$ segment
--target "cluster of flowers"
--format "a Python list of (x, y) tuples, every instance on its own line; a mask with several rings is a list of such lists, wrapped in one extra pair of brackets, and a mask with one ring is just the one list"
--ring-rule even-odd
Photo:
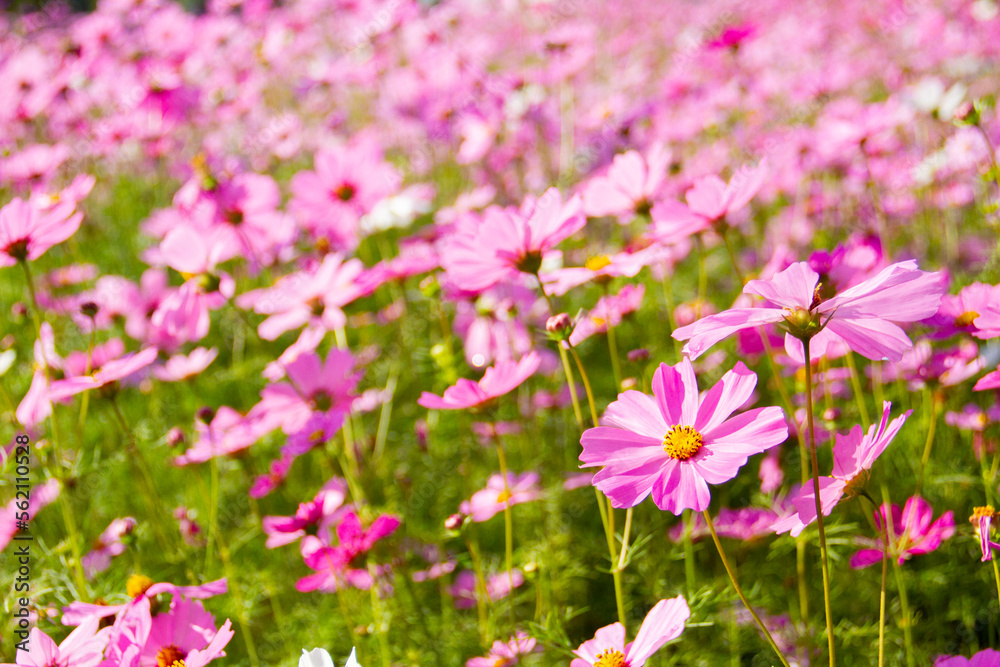
[[(211, 467), (245, 456), (267, 466), (242, 489), (256, 503), (299, 508), (258, 517), (268, 549), (298, 543), (302, 560), (297, 592), (371, 591), (373, 601), (394, 597), (396, 576), (419, 582), (449, 577), (454, 607), (486, 613), (528, 580), (514, 561), (514, 507), (592, 484), (607, 539), (619, 622), (603, 627), (574, 651), (573, 667), (640, 667), (664, 644), (680, 637), (693, 610), (681, 595), (657, 600), (628, 644), (622, 576), (629, 564), (632, 509), (649, 497), (657, 508), (686, 518), (668, 537), (684, 543), (710, 535), (751, 618), (784, 664), (809, 662), (810, 619), (803, 612), (788, 642), (746, 601), (719, 540), (819, 534), (831, 666), (835, 655), (824, 522), (847, 498), (871, 498), (865, 482), (913, 414), (882, 400), (879, 418), (869, 424), (865, 391), (893, 384), (927, 394), (929, 434), (905, 505), (872, 502), (874, 536), (858, 535), (850, 567), (896, 564), (937, 549), (957, 532), (951, 509), (937, 516), (921, 493), (937, 419), (951, 391), (974, 379), (977, 392), (1000, 389), (988, 341), (1000, 337), (1000, 286), (919, 268), (983, 266), (986, 243), (958, 225), (995, 215), (1000, 121), (983, 97), (996, 85), (996, 2), (940, 2), (894, 23), (891, 3), (851, 1), (822, 13), (772, 0), (720, 14), (718, 4), (640, 3), (563, 8), (560, 3), (471, 4), (334, 0), (212, 0), (198, 17), (165, 0), (102, 0), (90, 15), (50, 12), (0, 18), (0, 187), (0, 275), (26, 290), (9, 321), (30, 331), (30, 360), (3, 339), (0, 376), (17, 370), (11, 422), (49, 441), (40, 461), (47, 471), (65, 468), (66, 450), (86, 450), (82, 426), (73, 442), (57, 442), (60, 420), (83, 424), (92, 401), (120, 421), (147, 507), (110, 523), (86, 555), (73, 518), (72, 487), (61, 471), (32, 490), (32, 516), (54, 501), (62, 504), (76, 597), (82, 598), (147, 526), (164, 547), (179, 532), (187, 547), (211, 554), (220, 532), (213, 512), (208, 519), (161, 497), (153, 469)], [(198, 667), (221, 655), (233, 634), (228, 620), (220, 629), (198, 600), (225, 592), (225, 581), (186, 587), (133, 580), (122, 606), (74, 601), (60, 619), (75, 629), (60, 646), (36, 627), (16, 664)], [(409, 444), (423, 448), (442, 411), (449, 411), (498, 456), (483, 486), (440, 518), (448, 538), (407, 548), (398, 535), (404, 508), (378, 502), (377, 466), (385, 452), (397, 383), (421, 392)], [(177, 451), (150, 463), (126, 424), (119, 402), (207, 374), (220, 355), (232, 363), (246, 338), (255, 352), (253, 401), (208, 406), (163, 436)], [(139, 173), (178, 184), (170, 200), (127, 232), (145, 235), (141, 274), (96, 264), (80, 240), (97, 231), (84, 219), (113, 197), (112, 182)], [(573, 409), (583, 469), (547, 491), (549, 469), (531, 470), (526, 456), (509, 469), (504, 440)], [(361, 345), (370, 331), (420, 316), (417, 301), (440, 320), (441, 334), (425, 334), (436, 377), (374, 377), (384, 347)], [(504, 567), (490, 574), (471, 541), (460, 554), (442, 543), (504, 515)], [(759, 454), (761, 503), (712, 511), (712, 487), (728, 484)], [(473, 666), (513, 665), (543, 643), (513, 622)], [(616, 330), (653, 309), (671, 325), (643, 333), (651, 347), (628, 351), (638, 377), (623, 376)], [(998, 448), (984, 433), (1000, 411), (972, 404), (946, 413), (946, 423), (978, 434), (977, 458)], [(583, 361), (593, 337), (607, 340), (615, 401), (597, 397)], [(724, 246), (741, 294), (709, 299), (707, 258)], [(984, 562), (993, 559), (992, 508), (982, 505), (972, 515)], [(787, 484), (783, 444), (798, 440), (802, 484)], [(210, 345), (226, 314), (240, 331), (233, 353)], [(325, 475), (319, 490), (286, 483), (321, 460)], [(766, 360), (782, 406), (761, 386), (751, 367)], [(380, 428), (371, 442), (355, 437), (358, 422), (377, 410)], [(950, 246), (941, 250), (920, 235), (944, 219)], [(18, 533), (13, 504), (0, 519), (0, 547)], [(683, 293), (685, 271), (699, 263), (698, 296)], [(660, 363), (674, 342), (685, 344), (675, 364)], [(310, 667), (333, 662), (316, 650), (301, 659)], [(732, 337), (740, 363), (714, 347)], [(996, 458), (986, 483), (987, 502), (996, 491)], [(788, 376), (805, 381), (805, 391), (788, 396)], [(662, 284), (667, 304), (652, 303), (653, 281)], [(467, 369), (451, 355), (452, 338), (459, 339)], [(819, 399), (829, 401), (822, 425), (814, 424)], [(615, 532), (615, 510), (626, 510), (625, 531)], [(483, 649), (500, 634), (483, 625)], [(901, 621), (910, 652), (913, 618)], [(698, 378), (722, 377), (703, 393)], [(499, 418), (515, 402), (518, 418)], [(971, 664), (993, 664), (984, 651)], [(872, 362), (859, 372), (854, 354)]]

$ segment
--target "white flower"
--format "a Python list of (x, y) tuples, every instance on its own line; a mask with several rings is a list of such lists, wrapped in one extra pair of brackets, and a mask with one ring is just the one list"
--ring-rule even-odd
[[(317, 648), (310, 651), (302, 650), (303, 654), (299, 660), (299, 667), (335, 667), (332, 659), (329, 653), (325, 649)], [(353, 647), (352, 652), (344, 667), (361, 667), (356, 658), (356, 653)]]

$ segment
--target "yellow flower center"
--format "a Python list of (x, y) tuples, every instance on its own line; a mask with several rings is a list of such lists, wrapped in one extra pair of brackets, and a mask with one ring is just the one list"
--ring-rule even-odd
[(127, 581), (126, 586), (127, 595), (132, 598), (137, 598), (143, 595), (155, 582), (150, 578), (143, 575), (131, 575)]
[(599, 271), (612, 263), (606, 255), (599, 255), (587, 259), (585, 263), (585, 268), (595, 272)]
[(511, 498), (512, 494), (508, 491), (505, 490), (498, 495), (497, 500), (498, 503), (505, 503)]
[[(671, 457), (678, 460), (686, 460), (697, 454), (703, 444), (703, 437), (693, 426), (672, 426), (664, 437), (663, 446), (664, 451)], [(607, 663), (611, 665), (616, 663)]]
[(975, 319), (976, 319), (981, 315), (977, 312), (973, 311), (968, 311), (956, 318), (955, 323), (956, 327), (966, 327), (972, 325)]
[(609, 648), (602, 652), (597, 654), (593, 667), (626, 667), (625, 657), (621, 651)]
[(161, 648), (156, 655), (157, 667), (174, 667), (179, 663), (184, 666), (184, 655), (176, 645), (168, 645)]
[(974, 525), (978, 524), (979, 519), (983, 517), (992, 517), (996, 514), (994, 507), (990, 505), (985, 506), (974, 507), (973, 513), (968, 520)]

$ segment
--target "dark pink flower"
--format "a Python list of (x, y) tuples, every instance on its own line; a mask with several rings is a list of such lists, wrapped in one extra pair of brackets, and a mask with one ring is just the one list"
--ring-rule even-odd
[(637, 633), (634, 641), (626, 644), (626, 629), (621, 623), (615, 623), (600, 629), (596, 632), (594, 638), (581, 644), (574, 652), (577, 657), (570, 663), (570, 667), (602, 667), (609, 666), (634, 667), (643, 667), (648, 659), (666, 643), (680, 636), (690, 615), (690, 611), (683, 597), (679, 596), (671, 599), (660, 600), (647, 614)]
[[(933, 510), (925, 500), (918, 496), (912, 496), (906, 503), (902, 511), (897, 504), (893, 504), (890, 511), (885, 504), (875, 514), (876, 525), (881, 533), (886, 530), (886, 514), (890, 519), (889, 557), (895, 557), (900, 565), (914, 555), (925, 554), (937, 549), (943, 541), (954, 535), (955, 527), (952, 511), (948, 511), (941, 515), (937, 520), (933, 520)], [(876, 539), (858, 538), (857, 542), (871, 546), (854, 554), (850, 560), (850, 567), (855, 568), (864, 568), (881, 561), (883, 557), (883, 542), (881, 538)]]

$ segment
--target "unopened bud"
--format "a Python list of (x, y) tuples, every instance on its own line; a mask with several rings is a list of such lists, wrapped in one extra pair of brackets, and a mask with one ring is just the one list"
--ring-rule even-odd
[(206, 406), (199, 409), (196, 413), (196, 418), (200, 421), (206, 424), (211, 422), (215, 415), (215, 410), (212, 408)]
[(179, 446), (185, 442), (185, 437), (183, 431), (178, 427), (174, 427), (169, 430), (166, 436), (167, 444), (172, 447)]
[(560, 340), (567, 339), (572, 332), (573, 326), (572, 320), (567, 313), (559, 313), (548, 318), (546, 325), (546, 330), (553, 339)]
[(456, 531), (460, 530), (466, 518), (460, 513), (456, 513), (449, 516), (444, 523), (446, 530), (451, 531)]
[(92, 301), (88, 301), (81, 304), (80, 308), (80, 312), (84, 315), (90, 318), (94, 318), (98, 312), (99, 308), (98, 304)]
[(650, 356), (649, 350), (645, 348), (640, 348), (629, 351), (627, 354), (627, 360), (634, 363), (637, 362), (642, 362), (648, 360)]

